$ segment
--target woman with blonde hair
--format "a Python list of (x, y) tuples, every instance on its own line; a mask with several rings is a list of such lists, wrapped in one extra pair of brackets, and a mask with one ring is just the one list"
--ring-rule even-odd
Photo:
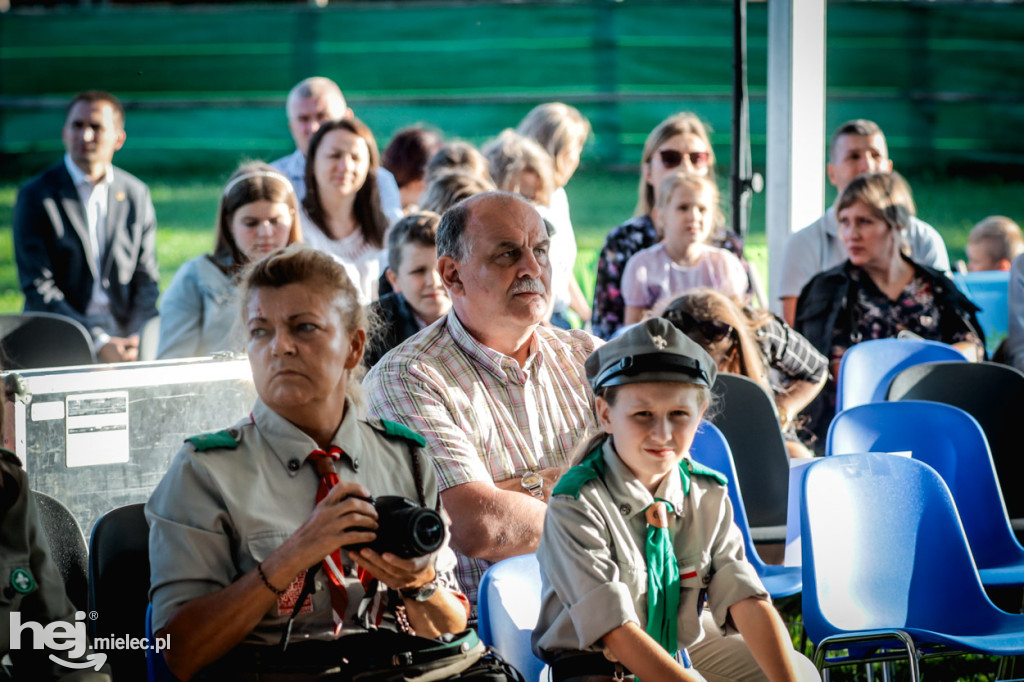
[(656, 189), (669, 174), (682, 171), (694, 174), (714, 177), (715, 159), (705, 124), (694, 114), (686, 112), (673, 115), (661, 122), (647, 137), (642, 154), (637, 206), (633, 218), (612, 229), (607, 236), (597, 264), (592, 320), (592, 331), (596, 335), (607, 340), (624, 324), (625, 306), (621, 290), (621, 280), (626, 263), (632, 255), (659, 242), (663, 237), (650, 217), (656, 202)]
[(714, 360), (719, 370), (748, 377), (760, 385), (773, 399), (790, 457), (809, 457), (813, 454), (800, 439), (796, 416), (818, 395), (828, 376), (827, 359), (780, 318), (768, 312), (740, 306), (732, 299), (712, 289), (702, 288), (693, 290), (677, 298), (667, 306), (662, 315), (704, 348)]
[[(401, 657), (415, 661), (420, 650), (442, 646), (436, 637), (465, 630), (470, 604), (458, 588), (435, 472), (418, 433), (379, 419), (370, 424), (359, 416), (357, 388), (368, 328), (367, 315), (344, 268), (332, 256), (296, 244), (255, 263), (242, 275), (240, 311), (248, 332), (247, 353), (258, 398), (250, 414), (231, 428), (187, 439), (145, 507), (150, 529), (152, 625), (159, 635), (175, 642), (164, 653), (167, 665), (178, 680), (343, 680), (372, 669), (398, 667)], [(415, 522), (388, 515), (396, 496), (419, 508)]]
[[(803, 289), (797, 302), (795, 328), (829, 359), (834, 380), (843, 355), (852, 345), (869, 339), (892, 338), (908, 334), (957, 346), (970, 360), (985, 358), (983, 333), (975, 315), (977, 307), (961, 293), (944, 273), (914, 261), (904, 253), (904, 234), (909, 225), (913, 204), (909, 186), (897, 173), (863, 173), (848, 184), (835, 203), (839, 234), (848, 257), (844, 262), (815, 276)], [(820, 400), (813, 406), (812, 427), (823, 439), (835, 408), (835, 381), (830, 381)]]

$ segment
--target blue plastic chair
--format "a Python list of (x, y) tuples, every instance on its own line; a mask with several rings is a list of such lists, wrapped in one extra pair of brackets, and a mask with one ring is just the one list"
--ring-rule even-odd
[(162, 652), (156, 652), (154, 647), (155, 643), (154, 633), (152, 627), (152, 605), (148, 603), (146, 613), (145, 634), (151, 648), (146, 648), (146, 658), (147, 678), (148, 682), (178, 682), (178, 680), (168, 668)]
[(966, 361), (965, 356), (953, 346), (935, 341), (919, 339), (890, 339), (869, 340), (851, 346), (842, 357), (837, 382), (836, 412), (861, 404), (884, 401), (891, 380), (905, 368), (922, 363), (936, 361)]
[(924, 656), (971, 652), (1010, 657), (1024, 653), (1024, 615), (1007, 613), (995, 607), (984, 592), (951, 494), (939, 475), (925, 463), (910, 458), (876, 453), (827, 457), (809, 465), (803, 481), (801, 513), (804, 584), (802, 599), (804, 623), (808, 634), (816, 644), (815, 665), (820, 669), (872, 660), (893, 660), (901, 649), (910, 664), (911, 679), (919, 680), (919, 659)]
[(902, 401), (862, 405), (840, 412), (831, 423), (826, 446), (826, 455), (868, 452), (910, 452), (912, 458), (926, 463), (938, 472), (952, 493), (983, 584), (990, 587), (1024, 585), (1024, 548), (1014, 536), (997, 478), (994, 464), (984, 432), (978, 422), (966, 412), (954, 406), (924, 401)]
[(800, 592), (802, 587), (801, 568), (767, 564), (760, 557), (753, 542), (730, 448), (721, 431), (711, 423), (704, 421), (696, 434), (689, 453), (694, 460), (723, 474), (728, 480), (728, 493), (733, 509), (734, 521), (743, 535), (747, 559), (752, 564), (765, 587), (774, 599), (791, 596)]
[(528, 554), (499, 561), (488, 568), (482, 576), (478, 593), (478, 633), (484, 644), (494, 649), (508, 662), (521, 672), (527, 682), (539, 682), (546, 666), (532, 651), (531, 636), (539, 617), (541, 605), (541, 580), (539, 566), (535, 554)]
[(985, 272), (954, 273), (953, 279), (958, 289), (980, 308), (977, 317), (985, 336), (987, 352), (991, 355), (1007, 335), (1009, 322), (1008, 297), (1010, 273), (1006, 271), (983, 271)]

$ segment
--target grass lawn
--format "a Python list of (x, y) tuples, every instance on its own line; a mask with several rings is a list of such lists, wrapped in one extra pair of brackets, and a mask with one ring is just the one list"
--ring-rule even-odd
[[(975, 179), (910, 177), (921, 217), (936, 227), (944, 237), (952, 260), (963, 259), (967, 233), (975, 222), (990, 214), (1005, 214), (1019, 221), (1024, 219), (1024, 182), (1003, 182), (998, 178)], [(212, 248), (217, 204), (223, 180), (218, 178), (181, 180), (169, 179), (149, 179), (159, 223), (157, 252), (161, 273), (161, 289), (167, 286), (177, 268), (185, 261)], [(567, 187), (580, 254), (576, 272), (588, 295), (592, 288), (594, 263), (607, 231), (630, 216), (635, 204), (637, 179), (635, 174), (582, 168)], [(13, 183), (0, 184), (0, 313), (20, 312), (23, 301), (17, 282), (10, 225), (17, 188)], [(748, 256), (762, 268), (763, 281), (767, 282), (764, 222), (764, 194), (754, 196)]]

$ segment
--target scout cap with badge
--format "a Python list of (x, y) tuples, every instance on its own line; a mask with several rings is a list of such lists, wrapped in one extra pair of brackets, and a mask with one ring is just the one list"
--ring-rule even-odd
[(616, 338), (592, 352), (584, 364), (588, 380), (595, 393), (599, 388), (645, 382), (674, 382), (679, 381), (712, 388), (718, 369), (710, 355), (698, 344), (664, 318), (651, 318), (629, 328)]

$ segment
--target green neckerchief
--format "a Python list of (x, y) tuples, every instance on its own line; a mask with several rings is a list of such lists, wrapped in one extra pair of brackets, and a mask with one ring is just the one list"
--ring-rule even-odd
[(656, 497), (654, 502), (645, 511), (647, 526), (645, 553), (648, 577), (648, 615), (646, 632), (672, 656), (678, 648), (677, 621), (680, 598), (680, 576), (669, 527), (669, 515), (676, 511), (670, 502)]

